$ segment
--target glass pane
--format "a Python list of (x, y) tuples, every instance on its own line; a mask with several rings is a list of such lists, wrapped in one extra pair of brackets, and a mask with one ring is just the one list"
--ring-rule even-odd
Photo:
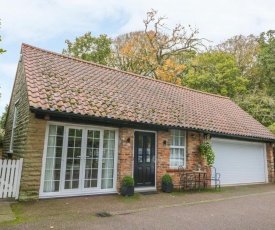
[(98, 139), (100, 132), (98, 131), (88, 130), (87, 147), (86, 156), (85, 175), (85, 180), (84, 187), (86, 188), (97, 187), (97, 175), (98, 170), (99, 146), (99, 139)]
[(57, 136), (56, 139), (56, 146), (62, 146), (63, 144), (63, 137), (61, 136)]
[(142, 152), (143, 154), (143, 137), (141, 136), (139, 136), (138, 145), (138, 163), (142, 163), (143, 161)]
[(97, 179), (98, 175), (98, 170), (97, 169), (93, 169), (92, 172), (92, 179)]
[(112, 132), (111, 130), (109, 135), (111, 136), (108, 138), (115, 140), (115, 131), (112, 130)]
[(59, 169), (60, 171), (61, 167), (61, 158), (57, 158), (55, 161), (55, 169)]
[(111, 130), (105, 130), (104, 133), (103, 147), (102, 166), (102, 171), (101, 188), (104, 189), (109, 188), (113, 188), (113, 176), (114, 160), (115, 140), (115, 131)]
[(74, 129), (70, 128), (69, 130), (69, 134), (67, 152), (66, 166), (65, 183), (65, 189), (77, 189), (79, 186), (80, 170), (81, 150), (82, 139), (81, 138), (82, 134), (82, 130), (80, 129)]
[(108, 145), (109, 141), (108, 140), (104, 140), (103, 147), (104, 148), (108, 148)]
[(110, 131), (106, 130), (104, 132), (104, 139), (109, 139), (109, 132)]
[(147, 137), (147, 141), (146, 146), (147, 144), (146, 149), (146, 163), (150, 163), (151, 161), (150, 157), (151, 159), (151, 137), (149, 136)]
[(115, 149), (115, 140), (109, 140), (108, 148), (111, 149)]
[(94, 138), (99, 139), (100, 137), (100, 131), (94, 131)]
[(82, 138), (75, 138), (75, 147), (81, 147), (81, 144)]
[[(48, 146), (52, 146), (47, 148), (47, 150), (45, 166), (44, 185), (43, 190), (45, 192), (55, 192), (59, 191), (60, 174), (61, 162), (62, 152), (63, 138), (64, 128), (65, 127), (61, 126), (50, 125), (49, 127), (48, 142)], [(57, 134), (57, 130), (58, 132), (58, 137)]]
[(76, 129), (76, 137), (80, 137), (81, 139), (82, 135), (82, 129)]
[(55, 157), (55, 147), (48, 147), (47, 150), (47, 158), (50, 157)]
[(87, 141), (87, 148), (92, 148), (93, 146), (93, 142), (94, 144), (93, 140), (94, 139), (88, 138)]
[(68, 140), (68, 147), (74, 147), (74, 138), (73, 137), (69, 137)]
[(93, 144), (93, 148), (99, 148), (99, 139), (94, 139)]
[(48, 139), (48, 146), (55, 146), (55, 141), (56, 137), (54, 136), (50, 136)]
[(75, 136), (75, 129), (69, 129), (69, 136)]
[(61, 158), (62, 156), (62, 147), (56, 147), (56, 157), (57, 157)]
[(64, 127), (62, 126), (57, 126), (57, 135), (63, 136), (64, 134)]
[(53, 158), (47, 158), (46, 163), (46, 169), (54, 169), (54, 163), (55, 159)]
[(94, 149), (93, 152), (93, 158), (98, 158), (99, 154), (99, 150), (98, 149)]
[(50, 125), (49, 128), (49, 135), (56, 135), (56, 126), (54, 125)]

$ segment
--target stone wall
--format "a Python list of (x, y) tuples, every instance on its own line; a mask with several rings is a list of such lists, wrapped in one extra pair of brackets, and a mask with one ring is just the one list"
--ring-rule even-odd
[(24, 153), (27, 139), (27, 130), (29, 119), (29, 107), (28, 100), (27, 89), (24, 70), (21, 62), (19, 62), (11, 98), (8, 112), (7, 117), (5, 133), (3, 147), (3, 157), (7, 159), (10, 147), (12, 128), (14, 115), (15, 103), (17, 107), (17, 116), (16, 127), (14, 131), (14, 139), (12, 159), (17, 159), (22, 157)]
[(20, 195), (19, 200), (29, 200), (38, 199), (39, 195), (39, 191), (40, 185), (42, 164), (44, 145), (45, 136), (46, 128), (46, 120), (40, 119), (36, 119), (34, 113), (29, 113), (29, 124), (27, 130), (27, 134), (28, 138), (26, 142), (24, 154), (23, 167), (21, 181)]
[(16, 127), (14, 130), (14, 139), (12, 159), (16, 159), (23, 158), (23, 164), (20, 188), (19, 199), (21, 200), (34, 199), (38, 199), (39, 193), (40, 180), (43, 154), (46, 120), (35, 119), (35, 114), (30, 113), (28, 99), (27, 88), (23, 66), (21, 62), (19, 62), (14, 85), (7, 118), (3, 148), (3, 158), (7, 158), (10, 147), (12, 129), (15, 105), (17, 106), (17, 112)]

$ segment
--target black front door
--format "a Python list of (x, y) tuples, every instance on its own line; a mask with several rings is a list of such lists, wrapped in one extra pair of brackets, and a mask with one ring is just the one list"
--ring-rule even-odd
[(134, 174), (135, 186), (155, 186), (155, 133), (145, 132), (135, 132), (134, 158)]

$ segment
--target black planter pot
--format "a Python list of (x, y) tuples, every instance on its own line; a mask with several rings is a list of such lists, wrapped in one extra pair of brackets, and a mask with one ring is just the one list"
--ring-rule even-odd
[(129, 186), (131, 187), (126, 186), (122, 186), (122, 190), (121, 191), (122, 195), (126, 196), (130, 196), (134, 195), (134, 186)]
[(169, 183), (162, 183), (162, 191), (168, 193), (174, 192), (173, 191), (173, 184)]

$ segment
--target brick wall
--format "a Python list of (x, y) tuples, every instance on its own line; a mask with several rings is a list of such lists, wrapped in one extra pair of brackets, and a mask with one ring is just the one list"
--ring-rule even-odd
[[(118, 161), (118, 169), (117, 186), (117, 190), (120, 191), (121, 185), (122, 180), (124, 176), (132, 176), (133, 178), (133, 152), (134, 134), (134, 130), (129, 128), (122, 128), (120, 129), (119, 130), (119, 140)], [(130, 142), (126, 141), (129, 137)]]
[[(118, 166), (118, 175), (117, 188), (120, 192), (121, 182), (123, 177), (127, 175), (133, 176), (134, 140), (134, 129), (127, 128), (123, 128), (119, 130), (119, 143)], [(170, 161), (170, 135), (169, 131), (158, 131), (156, 137), (157, 135), (156, 146), (157, 144), (156, 163), (156, 185), (158, 190), (161, 190), (161, 179), (164, 174), (169, 173), (173, 177), (173, 181), (176, 185), (179, 179), (178, 174), (178, 169), (169, 169)], [(196, 166), (198, 162), (203, 165), (205, 165), (205, 161), (202, 161), (199, 156), (198, 147), (200, 139), (200, 134), (195, 132), (187, 132), (187, 136), (186, 141), (187, 142), (186, 153), (187, 158), (186, 161), (187, 166), (186, 171), (189, 171), (197, 169)], [(126, 141), (130, 137), (130, 142)]]
[(268, 181), (271, 182), (275, 182), (274, 167), (274, 163), (273, 148), (274, 144), (268, 143), (267, 142), (266, 147), (267, 164), (268, 174)]

